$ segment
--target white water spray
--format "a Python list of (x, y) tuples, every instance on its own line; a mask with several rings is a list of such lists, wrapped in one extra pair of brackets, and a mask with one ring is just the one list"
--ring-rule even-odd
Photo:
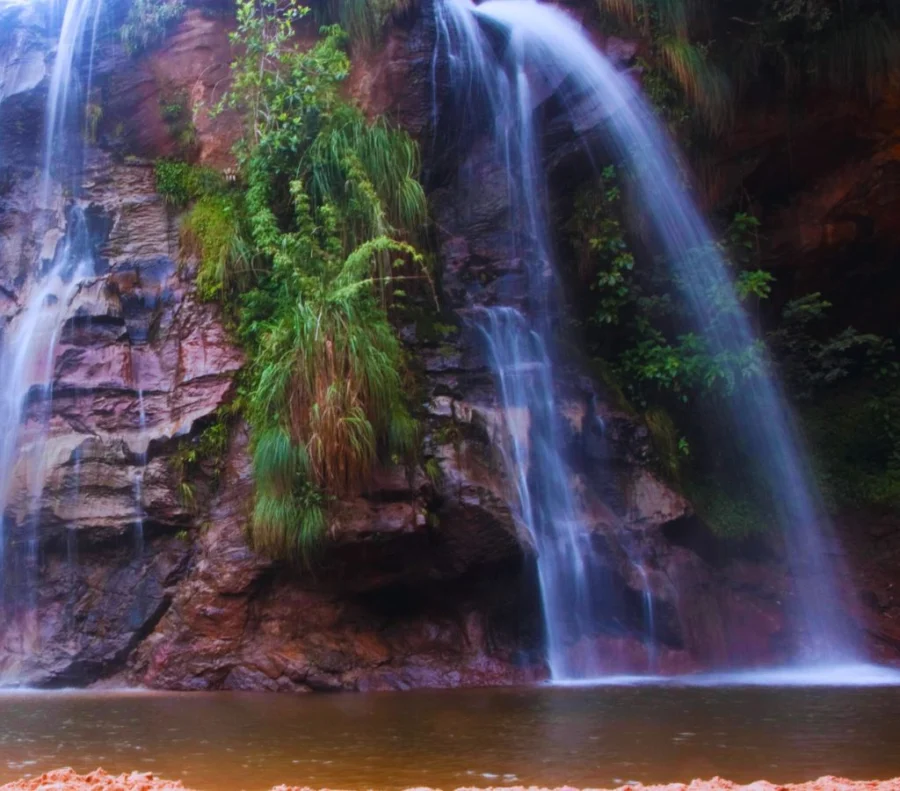
[(103, 0), (67, 0), (51, 76), (45, 116), (45, 131), (41, 191), (41, 205), (45, 207), (49, 199), (54, 170), (59, 166), (65, 168), (80, 165), (84, 127), (86, 92), (82, 92), (77, 66), (79, 59), (83, 54), (88, 24), (90, 21), (88, 91), (91, 85), (97, 32)]
[[(450, 78), (458, 94), (481, 93), (494, 120), (496, 155), (509, 173), (510, 221), (516, 252), (527, 264), (530, 288), (529, 318), (506, 307), (489, 309), (483, 329), (508, 419), (511, 448), (507, 462), (516, 480), (520, 514), (538, 545), (549, 663), (554, 679), (588, 678), (603, 660), (571, 662), (572, 645), (596, 623), (597, 587), (603, 583), (586, 571), (592, 566), (589, 536), (579, 517), (558, 434), (548, 342), (556, 289), (546, 224), (546, 197), (534, 115), (535, 96), (555, 92), (581, 132), (601, 128), (607, 144), (633, 179), (640, 205), (713, 353), (735, 353), (751, 346), (755, 335), (734, 294), (728, 270), (705, 222), (690, 197), (673, 146), (635, 87), (596, 49), (580, 26), (557, 8), (528, 0), (491, 0), (475, 7), (469, 0), (445, 0), (437, 5), (438, 52), (449, 61)], [(828, 553), (828, 526), (791, 415), (775, 380), (761, 375), (740, 383), (731, 401), (727, 422), (737, 441), (757, 463), (796, 572), (796, 621), (808, 640), (797, 659), (835, 662), (856, 656), (835, 583), (837, 561)], [(714, 299), (728, 298), (727, 320), (711, 321)], [(529, 421), (530, 438), (516, 438), (523, 420)], [(647, 607), (647, 618), (652, 620), (652, 600)]]
[[(0, 588), (3, 602), (13, 610), (22, 609), (28, 622), (22, 628), (27, 643), (36, 638), (39, 505), (46, 472), (44, 449), (52, 407), (52, 389), (57, 345), (70, 305), (83, 280), (94, 273), (93, 243), (84, 207), (76, 203), (66, 214), (65, 237), (58, 246), (47, 272), (37, 275), (19, 310), (5, 329), (0, 350)], [(82, 55), (88, 21), (92, 21), (91, 49), (94, 44), (102, 0), (70, 0), (66, 5), (52, 72), (46, 108), (46, 131), (38, 203), (38, 209), (49, 209), (54, 170), (60, 164), (72, 179), (65, 185), (75, 195), (78, 191), (77, 177), (82, 157), (84, 108), (77, 75), (78, 58)], [(17, 515), (25, 527), (24, 534), (12, 536), (5, 520), (15, 492), (26, 492), (26, 506)], [(46, 232), (42, 219), (36, 235)], [(63, 211), (53, 212), (61, 219)], [(35, 262), (38, 273), (42, 262)]]

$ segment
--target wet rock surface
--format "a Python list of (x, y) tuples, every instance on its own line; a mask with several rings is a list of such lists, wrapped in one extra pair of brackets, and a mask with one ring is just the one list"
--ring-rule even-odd
[[(356, 55), (349, 88), (373, 112), (388, 112), (419, 137), (424, 150), (442, 277), (440, 322), (417, 322), (400, 328), (419, 377), (425, 438), (422, 463), (416, 470), (384, 469), (366, 494), (337, 507), (326, 547), (308, 568), (276, 565), (252, 551), (244, 535), (253, 493), (246, 427), (237, 423), (218, 483), (200, 473), (190, 502), (171, 461), (181, 441), (196, 436), (231, 397), (243, 357), (230, 340), (215, 306), (198, 303), (191, 287), (191, 262), (179, 261), (176, 216), (155, 193), (150, 157), (176, 154), (179, 143), (161, 115), (162, 103), (185, 100), (197, 133), (193, 155), (210, 166), (228, 167), (237, 119), (206, 113), (224, 87), (228, 26), (193, 9), (161, 49), (133, 62), (112, 46), (98, 57), (98, 78), (108, 96), (98, 144), (88, 155), (85, 193), (79, 198), (97, 236), (97, 271), (68, 305), (53, 369), (52, 399), (30, 403), (25, 430), (48, 424), (44, 458), (45, 488), (36, 509), (18, 483), (5, 520), (11, 541), (26, 542), (37, 520), (40, 550), (33, 568), (8, 570), (0, 631), (0, 679), (46, 686), (84, 684), (111, 677), (156, 688), (317, 691), (512, 684), (544, 678), (532, 540), (514, 518), (502, 452), (506, 431), (477, 328), (477, 309), (523, 292), (522, 265), (509, 250), (504, 174), (487, 160), (483, 139), (431, 128), (434, 21), (427, 2), (397, 17), (384, 48)], [(556, 372), (567, 424), (567, 449), (603, 563), (603, 594), (614, 598), (622, 619), (605, 624), (578, 648), (603, 654), (609, 671), (674, 672), (768, 661), (788, 655), (785, 613), (790, 584), (776, 545), (737, 546), (717, 541), (693, 516), (688, 502), (659, 476), (648, 431), (607, 397), (573, 362)], [(14, 120), (31, 124), (43, 101), (33, 29), (17, 20), (13, 36), (0, 37), (0, 155), (16, 161), (0, 174), (0, 314), (14, 323), (34, 285), (35, 261), (46, 265), (60, 241), (66, 206), (58, 193), (51, 208), (34, 206), (39, 145), (17, 135)], [(876, 607), (895, 616), (895, 601), (874, 591)], [(0, 21), (18, 19), (24, 10), (0, 3)], [(20, 590), (30, 573), (40, 581), (31, 601)], [(900, 638), (882, 624), (880, 642), (900, 647)], [(32, 472), (24, 456), (14, 475), (20, 485)], [(647, 640), (648, 601), (654, 614), (653, 640)]]

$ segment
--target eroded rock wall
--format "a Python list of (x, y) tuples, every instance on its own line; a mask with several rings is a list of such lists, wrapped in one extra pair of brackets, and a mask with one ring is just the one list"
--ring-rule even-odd
[[(171, 461), (181, 442), (196, 436), (231, 397), (243, 356), (230, 340), (215, 306), (197, 302), (192, 289), (192, 263), (178, 257), (178, 215), (155, 194), (151, 158), (179, 150), (160, 108), (172, 95), (187, 96), (196, 134), (193, 155), (210, 166), (227, 167), (239, 121), (207, 112), (227, 85), (228, 23), (194, 8), (159, 50), (132, 61), (111, 41), (98, 56), (97, 78), (104, 100), (97, 145), (89, 147), (81, 205), (97, 237), (97, 273), (68, 305), (54, 366), (52, 398), (29, 405), (29, 422), (36, 428), (48, 413), (44, 490), (35, 513), (20, 486), (6, 515), (7, 541), (24, 541), (36, 512), (39, 542), (36, 595), (30, 599), (15, 587), (29, 575), (8, 573), (0, 630), (0, 679), (37, 684), (86, 684), (106, 678), (170, 689), (358, 690), (515, 683), (544, 676), (533, 550), (508, 506), (510, 488), (500, 453), (505, 431), (496, 391), (467, 312), (517, 282), (522, 273), (506, 242), (503, 176), (484, 156), (484, 143), (432, 128), (434, 21), (425, 1), (395, 19), (383, 48), (356, 54), (349, 89), (373, 112), (387, 112), (417, 136), (424, 150), (441, 278), (442, 331), (424, 321), (400, 327), (421, 384), (426, 436), (420, 470), (384, 470), (366, 495), (338, 506), (328, 545), (309, 569), (286, 568), (255, 554), (244, 532), (253, 496), (246, 427), (237, 422), (218, 483), (198, 473), (188, 499)], [(692, 520), (689, 504), (657, 475), (649, 434), (632, 416), (614, 407), (573, 360), (558, 371), (575, 479), (591, 509), (594, 538), (605, 560), (603, 594), (615, 598), (624, 618), (595, 635), (611, 670), (681, 670), (770, 660), (786, 654), (789, 641), (783, 615), (789, 585), (775, 548), (721, 545)], [(50, 46), (29, 28), (0, 40), (2, 151), (10, 175), (0, 188), (0, 304), (8, 322), (15, 322), (42, 266), (58, 243), (72, 199), (57, 193), (52, 208), (35, 207), (39, 117), (47, 82), (36, 55)], [(646, 641), (648, 596), (655, 614), (653, 647)], [(479, 190), (466, 190), (458, 173), (478, 173)]]

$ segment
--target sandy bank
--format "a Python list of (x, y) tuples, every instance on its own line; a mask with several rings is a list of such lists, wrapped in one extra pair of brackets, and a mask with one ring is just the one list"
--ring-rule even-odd
[[(71, 769), (59, 769), (36, 778), (19, 781), (0, 786), (0, 791), (188, 791), (180, 782), (161, 780), (150, 774), (134, 773), (113, 776), (99, 769), (86, 775), (79, 775)], [(614, 791), (900, 791), (900, 778), (882, 781), (853, 781), (842, 778), (827, 776), (814, 781), (799, 784), (777, 785), (764, 781), (741, 785), (716, 777), (709, 780), (694, 780), (689, 784), (643, 785), (639, 784), (622, 786)], [(551, 789), (532, 787), (505, 787), (503, 791), (579, 791), (570, 787)], [(314, 791), (306, 787), (281, 785), (271, 791)], [(496, 791), (492, 789), (460, 788), (455, 791)], [(434, 791), (433, 789), (421, 788), (407, 791)], [(606, 791), (602, 789), (583, 789), (583, 791)]]
[[(150, 774), (130, 773), (115, 777), (99, 769), (86, 775), (78, 775), (71, 769), (59, 769), (29, 780), (21, 780), (0, 787), (0, 791), (189, 791), (179, 782), (161, 780)], [(666, 785), (632, 785), (622, 786), (614, 791), (900, 791), (900, 777), (889, 780), (847, 780), (841, 777), (821, 777), (808, 783), (777, 785), (761, 780), (743, 786), (715, 776), (712, 780), (694, 780), (690, 783), (670, 783)], [(503, 791), (579, 791), (567, 786), (555, 789), (520, 786), (508, 786)], [(304, 786), (290, 786), (280, 785), (271, 791), (314, 791)], [(500, 791), (496, 789), (460, 788), (455, 791)], [(425, 787), (407, 791), (435, 791)], [(605, 791), (602, 789), (583, 789), (583, 791)]]

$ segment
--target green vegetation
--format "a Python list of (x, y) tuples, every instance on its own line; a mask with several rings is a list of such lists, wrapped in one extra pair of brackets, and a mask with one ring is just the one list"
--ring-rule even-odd
[(196, 258), (200, 264), (197, 280), (198, 292), (202, 299), (209, 301), (222, 300), (226, 294), (234, 294), (250, 281), (254, 252), (248, 238), (245, 218), (240, 200), (234, 194), (203, 194), (183, 222), (180, 231), (180, 242), (183, 255)]
[(881, 336), (859, 332), (850, 326), (830, 335), (828, 327), (829, 304), (817, 293), (787, 303), (779, 327), (769, 335), (769, 341), (778, 360), (782, 376), (800, 403), (803, 422), (810, 440), (820, 481), (830, 506), (900, 505), (900, 364), (893, 344)]
[(315, 6), (317, 19), (323, 24), (336, 23), (342, 27), (354, 42), (358, 41), (370, 47), (379, 41), (386, 22), (393, 13), (405, 9), (411, 0), (324, 0)]
[(876, 98), (900, 63), (900, 14), (894, 0), (737, 0), (725, 4), (714, 0), (597, 0), (600, 8), (652, 42), (648, 94), (657, 101), (665, 116), (683, 120), (682, 104), (702, 124), (695, 132), (718, 133), (728, 126), (735, 98), (751, 96), (758, 100), (784, 99), (792, 101), (817, 87)]
[(130, 56), (135, 56), (160, 44), (168, 33), (184, 16), (186, 6), (183, 0), (132, 0), (125, 20), (120, 29), (121, 40), (126, 51)]
[[(639, 0), (597, 0), (602, 14), (625, 35), (637, 33), (650, 45), (639, 62), (646, 95), (700, 165), (711, 141), (730, 126), (738, 103), (781, 106), (787, 115), (817, 91), (876, 100), (900, 68), (900, 5), (890, 0)], [(771, 523), (755, 482), (734, 471), (750, 469), (737, 454), (726, 457), (717, 418), (719, 401), (753, 377), (763, 375), (759, 345), (728, 357), (710, 354), (701, 333), (686, 333), (677, 284), (642, 247), (639, 223), (630, 236), (623, 225), (620, 186), (611, 170), (579, 197), (570, 227), (583, 281), (592, 291), (582, 299), (585, 332), (593, 354), (602, 361), (631, 404), (644, 412), (663, 472), (681, 485), (704, 520), (722, 534), (738, 538)], [(773, 276), (760, 268), (756, 218), (738, 210), (720, 243), (733, 263), (737, 297), (757, 323), (774, 327), (766, 339), (790, 397), (796, 400), (822, 488), (831, 507), (900, 504), (900, 389), (894, 345), (879, 336), (840, 325), (828, 316), (829, 303), (814, 293), (788, 303), (779, 317), (766, 305), (772, 290)], [(711, 295), (711, 324), (727, 314), (728, 304)], [(744, 195), (730, 209), (749, 205), (755, 196)]]
[(888, 376), (893, 370), (887, 362), (893, 354), (893, 345), (881, 336), (861, 333), (849, 326), (835, 335), (822, 337), (820, 328), (825, 322), (831, 305), (818, 293), (813, 293), (788, 303), (783, 309), (780, 324), (768, 337), (769, 344), (779, 359), (782, 376), (796, 399), (812, 400), (828, 388), (844, 380), (871, 371), (880, 371), (881, 376)]
[(213, 419), (198, 435), (182, 439), (170, 460), (171, 467), (177, 479), (179, 495), (184, 506), (195, 507), (196, 501), (194, 481), (202, 472), (210, 477), (214, 486), (218, 483), (225, 464), (233, 415), (231, 409), (226, 407), (218, 410)]
[[(724, 439), (727, 428), (717, 423), (726, 398), (755, 377), (768, 375), (763, 366), (762, 343), (758, 341), (732, 354), (711, 351), (702, 332), (682, 330), (689, 325), (677, 284), (662, 263), (649, 254), (633, 255), (641, 241), (628, 235), (623, 222), (622, 191), (614, 168), (606, 168), (598, 182), (577, 197), (570, 229), (581, 281), (591, 288), (582, 290), (583, 331), (591, 354), (598, 360), (611, 393), (619, 387), (629, 403), (641, 411), (659, 461), (660, 472), (685, 490), (703, 519), (719, 533), (736, 539), (771, 525), (762, 483), (748, 478), (751, 466)], [(828, 318), (829, 303), (816, 293), (788, 303), (766, 341), (791, 396), (802, 405), (802, 418), (816, 456), (816, 472), (831, 506), (900, 504), (900, 367), (893, 344), (880, 336), (834, 325)], [(733, 264), (736, 298), (752, 316), (771, 295), (773, 276), (758, 268), (757, 220), (739, 211), (718, 244)], [(706, 321), (711, 328), (734, 308), (734, 300), (711, 293)]]
[(761, 505), (761, 498), (754, 497), (746, 488), (746, 482), (730, 480), (724, 485), (721, 477), (713, 475), (703, 476), (696, 475), (685, 482), (684, 491), (700, 519), (718, 535), (731, 540), (738, 540), (764, 532), (775, 523), (774, 517)]
[[(592, 293), (588, 307), (587, 334), (592, 353), (609, 362), (629, 401), (644, 408), (654, 404), (670, 409), (697, 401), (724, 398), (748, 378), (761, 373), (761, 345), (755, 344), (733, 353), (710, 350), (704, 330), (685, 332), (682, 328), (688, 325), (677, 286), (661, 262), (650, 258), (637, 267), (622, 217), (621, 190), (614, 167), (606, 167), (596, 185), (577, 196), (574, 217), (569, 227), (578, 256), (582, 278), (588, 282)], [(732, 253), (729, 259), (742, 264), (746, 251), (755, 249), (756, 219), (746, 214), (737, 214), (720, 245)], [(772, 276), (759, 269), (745, 269), (736, 274), (737, 298), (746, 305), (769, 296)], [(707, 323), (712, 326), (734, 308), (729, 294), (710, 294)]]
[(239, 187), (182, 162), (160, 161), (156, 168), (158, 190), (175, 206), (193, 205), (181, 228), (182, 252), (199, 260), (198, 291), (203, 298), (220, 300), (248, 357), (237, 405), (250, 424), (257, 491), (250, 536), (259, 549), (286, 560), (306, 559), (328, 528), (331, 502), (363, 490), (379, 460), (402, 464), (414, 460), (420, 443), (418, 425), (408, 407), (404, 352), (388, 318), (404, 292), (398, 285), (430, 284), (422, 259), (410, 242), (409, 231), (425, 223), (425, 196), (417, 179), (418, 151), (409, 137), (381, 120), (370, 121), (343, 96), (342, 84), (349, 72), (345, 34), (339, 27), (323, 27), (321, 39), (306, 51), (295, 47), (292, 27), (309, 11), (292, 0), (243, 0), (238, 4), (235, 40), (242, 52), (233, 66), (233, 83), (221, 106), (239, 110), (246, 122), (245, 135), (237, 150), (241, 177)]
[(865, 380), (853, 386), (839, 388), (803, 408), (801, 414), (813, 451), (814, 463), (829, 507), (900, 506), (900, 387), (895, 381), (891, 387), (885, 383)]
[(184, 162), (163, 158), (155, 163), (154, 173), (156, 190), (171, 206), (183, 207), (204, 195), (218, 193), (225, 189), (225, 181), (222, 175), (213, 169), (194, 166)]
[(163, 90), (159, 99), (160, 113), (171, 137), (175, 141), (179, 159), (190, 159), (197, 148), (197, 134), (194, 122), (188, 94), (183, 90)]
[(90, 145), (96, 145), (98, 141), (99, 126), (103, 116), (103, 110), (101, 102), (101, 91), (92, 91), (85, 106), (85, 111), (84, 134), (86, 142)]

